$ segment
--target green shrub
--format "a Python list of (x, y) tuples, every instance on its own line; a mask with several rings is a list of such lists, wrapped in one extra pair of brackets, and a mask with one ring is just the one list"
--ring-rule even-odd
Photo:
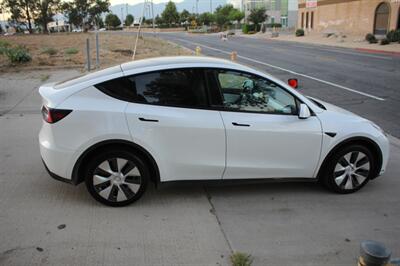
[(0, 47), (9, 47), (10, 45), (10, 43), (4, 40), (0, 40)]
[(243, 24), (242, 27), (242, 31), (244, 34), (248, 34), (249, 30), (249, 24)]
[(273, 28), (273, 27), (277, 28), (281, 28), (282, 26), (282, 24), (280, 23), (270, 23), (266, 25), (268, 29), (269, 28)]
[(16, 46), (18, 47), (9, 48), (7, 49), (6, 54), (9, 59), (12, 63), (22, 63), (31, 61), (31, 56), (26, 48), (22, 46)]
[(65, 49), (65, 54), (69, 55), (76, 54), (80, 51), (76, 48), (72, 47), (70, 48)]
[(370, 44), (372, 43), (376, 43), (378, 42), (376, 38), (373, 34), (369, 33), (368, 33), (365, 38), (365, 40), (369, 42)]
[(230, 257), (231, 262), (233, 266), (251, 266), (251, 265), (253, 261), (252, 256), (245, 253), (238, 252), (234, 252)]
[(242, 32), (246, 34), (251, 34), (255, 32), (258, 32), (260, 30), (260, 26), (262, 25), (257, 25), (257, 26), (254, 24), (244, 24), (242, 27)]
[(295, 35), (298, 37), (306, 35), (305, 34), (304, 30), (302, 29), (297, 29), (295, 33)]
[(388, 32), (386, 36), (389, 41), (392, 42), (399, 42), (400, 40), (400, 29), (396, 30), (392, 30), (389, 32)]
[(43, 48), (41, 52), (42, 54), (46, 54), (51, 55), (49, 56), (56, 55), (58, 53), (57, 49), (50, 47), (46, 47), (48, 48)]
[(386, 45), (390, 44), (390, 41), (386, 38), (385, 38), (380, 41), (380, 45)]
[(8, 41), (0, 40), (0, 55), (2, 55), (6, 54), (6, 52), (10, 46), (11, 45), (7, 42)]

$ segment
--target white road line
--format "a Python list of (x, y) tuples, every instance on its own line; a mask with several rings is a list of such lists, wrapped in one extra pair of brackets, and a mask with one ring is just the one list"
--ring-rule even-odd
[[(385, 99), (363, 92), (340, 85), (314, 77), (304, 74), (287, 69), (277, 66), (263, 62), (247, 57), (239, 55), (237, 55), (237, 57), (242, 59), (273, 68), (293, 74), (317, 81), (322, 83), (342, 89), (348, 91), (368, 97), (377, 100), (381, 101), (385, 101)], [(208, 49), (230, 55), (231, 54), (230, 52), (219, 49), (202, 44), (185, 40), (186, 39), (175, 38), (178, 40), (188, 43), (207, 48)]]

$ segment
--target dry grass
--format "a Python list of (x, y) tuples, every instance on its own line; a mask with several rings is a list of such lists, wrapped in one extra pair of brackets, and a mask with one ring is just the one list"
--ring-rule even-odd
[[(86, 62), (86, 39), (89, 38), (91, 50), (92, 66), (95, 66), (95, 35), (91, 33), (61, 33), (49, 35), (25, 35), (0, 37), (0, 41), (4, 41), (9, 42), (12, 46), (21, 45), (25, 46), (29, 51), (32, 57), (32, 61), (27, 63), (10, 65), (8, 58), (0, 54), (0, 70), (4, 71), (21, 70), (25, 68), (56, 67), (78, 67), (83, 68)], [(103, 32), (99, 34), (100, 52), (100, 63), (102, 68), (118, 64), (132, 60), (132, 56), (134, 45), (136, 35), (132, 34), (130, 35), (111, 32)], [(141, 59), (151, 57), (181, 55), (185, 55), (192, 54), (188, 50), (154, 37), (145, 37), (139, 39), (136, 59)], [(46, 53), (42, 51), (56, 50), (56, 53)], [(68, 52), (75, 49), (79, 52), (75, 53)]]

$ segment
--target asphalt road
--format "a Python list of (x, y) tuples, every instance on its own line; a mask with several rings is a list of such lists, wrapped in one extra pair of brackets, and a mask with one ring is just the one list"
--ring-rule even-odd
[(236, 51), (238, 55), (238, 62), (250, 65), (284, 80), (294, 77), (298, 78), (300, 82), (300, 91), (306, 94), (337, 105), (369, 119), (375, 122), (393, 136), (400, 137), (400, 56), (381, 54), (374, 54), (362, 52), (351, 49), (311, 45), (289, 42), (233, 36), (226, 41), (221, 41), (217, 35), (199, 35), (183, 33), (158, 33), (159, 37), (176, 43), (193, 50), (199, 45), (204, 55), (227, 58), (232, 51)]

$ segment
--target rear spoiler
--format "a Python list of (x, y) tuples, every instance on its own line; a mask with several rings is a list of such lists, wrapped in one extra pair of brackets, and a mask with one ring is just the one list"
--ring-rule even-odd
[(61, 89), (55, 89), (55, 85), (58, 83), (49, 83), (42, 85), (39, 89), (39, 93), (41, 96), (43, 105), (48, 106), (46, 107), (54, 108), (56, 107), (66, 99), (71, 93), (70, 91)]

